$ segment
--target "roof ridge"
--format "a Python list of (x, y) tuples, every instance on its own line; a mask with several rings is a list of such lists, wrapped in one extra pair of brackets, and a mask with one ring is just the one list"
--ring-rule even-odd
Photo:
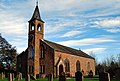
[[(44, 39), (42, 40), (50, 46), (52, 46), (52, 48), (53, 48), (59, 51), (66, 52), (70, 54), (73, 54), (78, 56), (86, 57), (86, 58), (91, 58), (94, 59), (93, 57), (80, 50), (75, 49), (70, 47), (72, 47), (64, 46), (65, 45), (58, 44), (54, 42), (52, 42)], [(53, 44), (55, 44), (53, 45)], [(55, 46), (56, 45), (56, 46)], [(81, 54), (82, 53), (82, 54)]]

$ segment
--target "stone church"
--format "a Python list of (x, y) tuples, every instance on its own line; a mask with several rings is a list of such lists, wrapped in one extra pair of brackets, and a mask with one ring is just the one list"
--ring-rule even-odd
[(17, 57), (17, 71), (22, 73), (24, 77), (28, 73), (36, 78), (38, 75), (43, 76), (48, 76), (48, 74), (52, 74), (55, 76), (53, 77), (57, 77), (63, 72), (65, 72), (66, 76), (74, 77), (76, 71), (81, 71), (85, 74), (83, 75), (87, 75), (90, 70), (94, 71), (93, 72), (94, 75), (95, 73), (95, 59), (87, 54), (80, 50), (77, 50), (73, 48), (58, 44), (44, 39), (44, 23), (45, 23), (41, 18), (39, 10), (38, 5), (36, 5), (32, 18), (27, 22), (29, 22), (28, 31), (28, 48), (20, 54)]

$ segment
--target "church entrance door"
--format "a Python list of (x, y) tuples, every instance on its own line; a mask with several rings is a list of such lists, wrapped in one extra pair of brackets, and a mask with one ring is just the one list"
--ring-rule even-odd
[(60, 65), (59, 68), (59, 76), (63, 71), (63, 65)]

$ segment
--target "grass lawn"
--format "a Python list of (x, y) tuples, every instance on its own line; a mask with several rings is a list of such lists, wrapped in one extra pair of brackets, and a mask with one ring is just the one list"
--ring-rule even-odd
[[(99, 81), (99, 78), (84, 78), (84, 81)], [(46, 78), (42, 79), (44, 78), (42, 78), (35, 80), (30, 80), (33, 81), (48, 81), (48, 79)], [(67, 79), (65, 80), (67, 81), (75, 81), (75, 78), (69, 78)], [(8, 81), (8, 79), (6, 78), (4, 79), (0, 79), (0, 81)], [(113, 79), (113, 80), (110, 81), (120, 81), (120, 80), (118, 80)], [(58, 79), (54, 79), (53, 81), (58, 81)], [(25, 81), (25, 79), (21, 80), (19, 81)], [(14, 81), (15, 81), (15, 80), (14, 79)]]

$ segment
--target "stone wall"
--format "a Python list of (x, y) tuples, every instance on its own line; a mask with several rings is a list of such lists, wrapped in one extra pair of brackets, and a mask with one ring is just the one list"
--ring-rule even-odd
[(27, 72), (27, 51), (26, 51), (24, 52), (23, 52), (19, 55), (17, 57), (17, 65), (16, 66), (17, 72), (21, 72), (23, 75), (24, 78)]
[(53, 74), (54, 68), (54, 50), (46, 44), (43, 42), (41, 42), (41, 45), (44, 46), (45, 50), (45, 58), (41, 58), (40, 61), (40, 65), (45, 65), (45, 73), (48, 77), (48, 74)]
[[(64, 64), (64, 60), (67, 59), (69, 60), (70, 64), (70, 74), (71, 76), (75, 76), (76, 68), (76, 63), (79, 59), (80, 62), (81, 70), (83, 70), (85, 75), (88, 75), (88, 63), (89, 61), (90, 67), (89, 69), (92, 70), (94, 75), (95, 75), (95, 60), (90, 58), (88, 58), (77, 56), (74, 55), (61, 52), (55, 51), (55, 54), (54, 61), (55, 59), (54, 63), (56, 64), (60, 56), (61, 58), (61, 60)], [(56, 70), (58, 71), (60, 70)], [(60, 72), (56, 72), (58, 73)], [(58, 63), (58, 65), (59, 65), (59, 64)], [(64, 69), (65, 69), (65, 68), (64, 67)]]

